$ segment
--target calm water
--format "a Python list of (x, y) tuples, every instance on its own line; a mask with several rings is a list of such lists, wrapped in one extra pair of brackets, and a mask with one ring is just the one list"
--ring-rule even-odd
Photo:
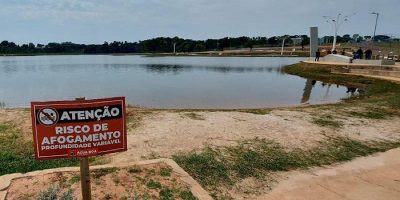
[(30, 101), (57, 100), (68, 100), (77, 97), (96, 98), (118, 96), (125, 96), (129, 104), (148, 107), (165, 108), (243, 108), (266, 107), (298, 105), (304, 103), (314, 104), (340, 101), (340, 99), (351, 94), (346, 87), (325, 84), (282, 73), (281, 68), (286, 65), (296, 63), (303, 58), (229, 57), (154, 57), (98, 55), (92, 56), (84, 55), (76, 56), (37, 56), (15, 57), (0, 57), (0, 102), (7, 107), (26, 107), (30, 105)]

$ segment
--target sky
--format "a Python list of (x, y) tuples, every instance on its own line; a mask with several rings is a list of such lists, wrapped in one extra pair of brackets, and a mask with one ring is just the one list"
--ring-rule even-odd
[(320, 35), (332, 35), (334, 30), (332, 25), (326, 22), (323, 16), (330, 16), (334, 17), (339, 13), (346, 15), (352, 15), (349, 20), (340, 27), (338, 35), (359, 33), (363, 35), (372, 35), (375, 23), (375, 16), (370, 12), (379, 12), (380, 16), (377, 30), (377, 34), (392, 34), (396, 36), (400, 36), (400, 0), (0, 0), (0, 41), (4, 40), (13, 41), (19, 44), (31, 42), (35, 43), (61, 42), (66, 41), (85, 44), (100, 43), (107, 41), (137, 41), (157, 37), (180, 37), (194, 39), (200, 39), (245, 36), (263, 36), (267, 37), (279, 35), (309, 34), (309, 26), (318, 26)]

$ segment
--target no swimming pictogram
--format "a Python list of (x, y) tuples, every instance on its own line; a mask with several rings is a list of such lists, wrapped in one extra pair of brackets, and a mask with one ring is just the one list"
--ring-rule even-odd
[(56, 109), (52, 108), (42, 108), (38, 113), (37, 120), (38, 118), (39, 123), (45, 126), (51, 126), (57, 123), (59, 118), (59, 115)]

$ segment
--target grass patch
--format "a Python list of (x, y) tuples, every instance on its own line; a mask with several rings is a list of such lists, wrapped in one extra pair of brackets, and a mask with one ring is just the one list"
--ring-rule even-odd
[(360, 118), (373, 119), (387, 119), (387, 118), (392, 116), (393, 114), (393, 113), (385, 109), (381, 108), (380, 109), (374, 108), (368, 108), (364, 111), (351, 111), (347, 113), (351, 116), (352, 116)]
[(193, 120), (205, 120), (205, 118), (203, 116), (196, 113), (190, 112), (192, 113), (185, 113), (183, 114), (184, 116), (189, 118)]
[(195, 200), (197, 199), (193, 194), (191, 191), (182, 191), (179, 193), (179, 197), (183, 200)]
[(215, 152), (210, 149), (206, 149), (206, 150), (200, 153), (193, 153), (174, 155), (173, 159), (189, 173), (193, 177), (203, 185), (215, 186), (224, 183), (230, 183), (232, 182), (229, 175), (229, 171), (228, 167)]
[(171, 176), (172, 170), (173, 172), (172, 168), (166, 167), (162, 167), (160, 170), (160, 175), (163, 176), (169, 176), (167, 177)]
[(0, 133), (7, 133), (5, 132), (13, 129), (13, 126), (11, 124), (7, 123), (4, 123), (0, 124)]
[(59, 192), (60, 188), (56, 186), (50, 186), (47, 190), (40, 192), (37, 198), (37, 200), (57, 200), (57, 193)]
[(312, 122), (320, 126), (325, 127), (330, 127), (336, 129), (337, 129), (343, 126), (343, 123), (334, 119), (334, 117), (330, 115), (325, 115), (318, 118), (314, 118)]
[(113, 168), (104, 168), (91, 170), (91, 175), (96, 179), (101, 178), (99, 177), (105, 176), (112, 173), (116, 172), (118, 169), (115, 167), (111, 167)]
[(400, 147), (400, 142), (396, 141), (386, 141), (364, 142), (342, 137), (334, 137), (322, 142), (319, 146), (309, 150), (295, 149), (286, 149), (278, 143), (269, 140), (257, 139), (239, 142), (238, 145), (227, 147), (209, 147), (199, 153), (194, 152), (183, 154), (173, 156), (173, 159), (181, 166), (204, 187), (210, 191), (216, 199), (222, 199), (225, 194), (221, 188), (229, 189), (240, 180), (251, 177), (262, 179), (272, 172), (285, 171), (299, 169), (305, 169), (314, 166), (318, 166), (329, 165), (338, 162), (347, 161), (359, 156), (366, 156), (378, 152), (382, 152), (393, 148)]
[(72, 189), (71, 189), (69, 189), (61, 195), (60, 200), (73, 200), (77, 198), (74, 198), (73, 191)]
[(160, 190), (159, 195), (159, 196), (161, 200), (171, 200), (175, 199), (174, 196), (173, 191), (171, 189), (167, 188), (164, 188)]
[(80, 180), (80, 175), (77, 174), (77, 175), (72, 176), (70, 180), (68, 181), (72, 184), (74, 184), (79, 182)]
[(254, 114), (259, 115), (265, 115), (269, 114), (272, 110), (273, 109), (240, 109), (237, 111), (241, 112)]
[(161, 183), (152, 179), (150, 179), (150, 180), (146, 185), (148, 188), (153, 189), (160, 189), (162, 187)]
[(142, 169), (141, 168), (137, 166), (133, 166), (133, 167), (128, 168), (127, 172), (128, 170), (128, 173), (134, 174), (137, 173), (141, 173), (142, 171)]
[(75, 166), (79, 165), (79, 159), (62, 159), (41, 161), (35, 160), (33, 154), (34, 156), (33, 142), (25, 140), (21, 135), (22, 135), (18, 129), (14, 124), (10, 123), (0, 123), (0, 175), (8, 174), (13, 173), (24, 173), (37, 170), (47, 169), (60, 167)]

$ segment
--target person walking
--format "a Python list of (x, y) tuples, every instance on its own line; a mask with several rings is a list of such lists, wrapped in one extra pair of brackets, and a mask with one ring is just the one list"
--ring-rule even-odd
[(315, 54), (316, 55), (315, 60), (317, 62), (319, 62), (320, 54), (320, 50), (318, 49)]
[(357, 51), (357, 52), (359, 59), (363, 59), (363, 49), (362, 51), (361, 46)]
[(365, 57), (367, 60), (371, 60), (372, 58), (372, 50), (371, 49), (367, 49), (365, 52)]

